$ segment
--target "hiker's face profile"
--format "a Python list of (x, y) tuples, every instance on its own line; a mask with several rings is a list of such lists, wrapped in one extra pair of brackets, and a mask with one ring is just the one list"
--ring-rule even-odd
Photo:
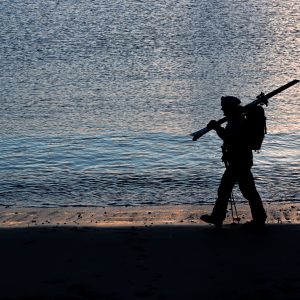
[(230, 107), (224, 105), (220, 107), (222, 108), (221, 109), (223, 112), (224, 116), (230, 116), (231, 112), (232, 114), (232, 109)]

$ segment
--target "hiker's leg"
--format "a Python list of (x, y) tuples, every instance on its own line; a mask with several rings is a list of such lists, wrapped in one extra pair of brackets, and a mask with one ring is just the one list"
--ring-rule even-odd
[(226, 215), (227, 207), (232, 191), (233, 188), (236, 182), (236, 177), (233, 171), (229, 168), (227, 168), (224, 173), (222, 177), (221, 182), (218, 189), (218, 197), (216, 201), (215, 205), (213, 209), (212, 216), (216, 219), (223, 221), (225, 219)]
[(245, 169), (239, 173), (238, 180), (239, 187), (243, 195), (249, 202), (250, 207), (253, 220), (258, 222), (262, 222), (264, 223), (267, 217), (265, 210), (263, 206), (261, 198), (256, 188), (254, 180), (252, 173), (250, 169)]

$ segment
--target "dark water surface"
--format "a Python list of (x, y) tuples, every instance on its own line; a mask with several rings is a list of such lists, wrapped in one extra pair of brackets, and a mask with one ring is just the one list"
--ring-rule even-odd
[[(275, 0), (223, 1), (199, 0), (134, 1), (50, 0), (0, 1), (0, 58), (1, 75), (0, 137), (1, 141), (0, 162), (0, 204), (5, 205), (30, 206), (170, 204), (191, 203), (209, 203), (214, 201), (223, 166), (220, 160), (220, 140), (211, 132), (196, 142), (192, 142), (189, 133), (201, 128), (211, 119), (222, 117), (218, 100), (224, 95), (237, 95), (246, 103), (252, 100), (262, 91), (268, 92), (300, 76), (300, 2)], [(266, 111), (268, 119), (268, 133), (261, 153), (255, 155), (254, 174), (257, 180), (257, 186), (264, 199), (270, 201), (300, 201), (299, 183), (300, 179), (300, 84), (271, 99)]]

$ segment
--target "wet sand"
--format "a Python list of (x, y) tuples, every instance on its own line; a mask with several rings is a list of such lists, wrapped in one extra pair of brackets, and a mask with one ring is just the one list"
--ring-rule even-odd
[[(200, 219), (201, 214), (208, 213), (212, 210), (212, 205), (176, 205), (170, 206), (165, 205), (161, 206), (123, 207), (75, 207), (53, 208), (28, 208), (0, 207), (0, 228), (6, 227), (65, 226), (89, 226), (104, 227), (127, 226), (177, 225), (189, 225), (204, 224)], [(300, 203), (283, 203), (277, 204), (264, 203), (268, 216), (268, 224), (300, 224)], [(242, 224), (251, 218), (249, 207), (247, 204), (237, 203), (237, 210)], [(229, 208), (225, 224), (232, 224), (232, 214), (229, 206)]]
[[(231, 225), (230, 211), (225, 225), (220, 231), (199, 221), (199, 215), (211, 210), (210, 206), (190, 206), (129, 208), (98, 208), (28, 209), (0, 208), (1, 264), (1, 276), (0, 299), (200, 299), (300, 299), (300, 206), (296, 204), (283, 204), (279, 205), (266, 205), (269, 215), (267, 229), (261, 233), (244, 232), (239, 225)], [(238, 205), (238, 209), (244, 223), (248, 218), (248, 207)]]

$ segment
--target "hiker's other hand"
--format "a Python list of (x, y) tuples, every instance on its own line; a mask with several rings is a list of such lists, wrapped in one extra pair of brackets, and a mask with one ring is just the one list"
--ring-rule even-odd
[(210, 130), (212, 129), (216, 130), (219, 126), (219, 125), (216, 120), (211, 120), (207, 125), (206, 127)]

